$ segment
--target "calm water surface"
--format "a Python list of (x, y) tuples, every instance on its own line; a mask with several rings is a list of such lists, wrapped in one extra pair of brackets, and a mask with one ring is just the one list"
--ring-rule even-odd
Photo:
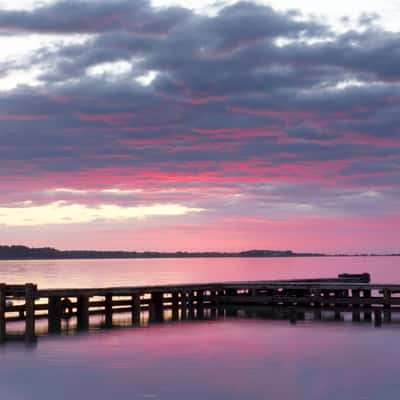
[(164, 284), (259, 280), (323, 277), (336, 277), (339, 273), (346, 272), (357, 273), (370, 272), (375, 283), (400, 282), (400, 257), (328, 257), (326, 258), (247, 258), (161, 259), (95, 260), (19, 261), (0, 261), (0, 281), (11, 283), (19, 283), (30, 282), (38, 284), (42, 288), (83, 287), (125, 286)]
[[(284, 320), (271, 319), (257, 315), (252, 318), (227, 317), (212, 321), (188, 321), (172, 322), (140, 328), (120, 328), (71, 335), (39, 337), (35, 346), (27, 346), (22, 343), (7, 343), (0, 347), (0, 400), (32, 400), (187, 399), (310, 399), (314, 400), (395, 399), (400, 397), (400, 381), (398, 373), (400, 366), (400, 317), (394, 315), (391, 322), (376, 328), (372, 322), (353, 323), (348, 316), (342, 315), (342, 320), (303, 320), (294, 324)], [(380, 258), (244, 259), (112, 260), (68, 261), (0, 262), (0, 280), (8, 283), (35, 282), (41, 287), (77, 287), (247, 280), (301, 277), (330, 277), (342, 272), (370, 272), (374, 282), (400, 282), (400, 258)]]

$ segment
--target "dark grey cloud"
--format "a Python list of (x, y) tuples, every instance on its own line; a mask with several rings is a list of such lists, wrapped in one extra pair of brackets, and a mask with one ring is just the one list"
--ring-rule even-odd
[(167, 12), (160, 12), (150, 7), (148, 0), (137, 0), (133, 1), (119, 0), (102, 1), (68, 0), (62, 0), (47, 6), (38, 7), (32, 11), (23, 11), (1, 10), (0, 15), (0, 29), (6, 33), (15, 32), (50, 33), (57, 34), (96, 33), (122, 29), (132, 32), (138, 32), (146, 34), (164, 34), (178, 22), (185, 18), (190, 12), (182, 8), (176, 7), (169, 8)]
[[(100, 169), (116, 168), (121, 172), (120, 180), (134, 181), (136, 176), (146, 175), (164, 185), (162, 174), (177, 174), (175, 185), (185, 185), (179, 174), (189, 174), (193, 181), (208, 180), (231, 187), (253, 181), (293, 180), (303, 187), (303, 193), (281, 193), (281, 202), (297, 197), (336, 210), (327, 203), (333, 197), (353, 211), (358, 200), (372, 209), (373, 197), (347, 197), (348, 186), (359, 186), (363, 189), (398, 187), (399, 181), (394, 171), (398, 167), (400, 98), (399, 34), (384, 32), (371, 23), (373, 18), (365, 16), (361, 22), (365, 28), (361, 33), (353, 31), (337, 34), (320, 23), (249, 2), (242, 2), (223, 8), (215, 16), (203, 16), (181, 7), (153, 9), (147, 1), (61, 1), (29, 12), (0, 11), (0, 31), (7, 34), (48, 33), (63, 35), (87, 34), (82, 43), (44, 47), (27, 62), (27, 66), (40, 66), (44, 71), (40, 77), (42, 85), (34, 88), (22, 87), (0, 94), (0, 180), (10, 175), (11, 169), (17, 175), (45, 176), (54, 172), (66, 177), (80, 172), (86, 176)], [(88, 68), (118, 61), (131, 63), (132, 70), (117, 76), (89, 76)], [(149, 86), (143, 86), (136, 79), (151, 70), (159, 74)], [(338, 186), (337, 192), (318, 188), (332, 183)], [(317, 198), (314, 202), (306, 196), (307, 189)], [(284, 45), (278, 44), (281, 37), (288, 42)], [(5, 64), (0, 70), (6, 72), (10, 66)], [(324, 192), (325, 199), (318, 195), (318, 189)]]

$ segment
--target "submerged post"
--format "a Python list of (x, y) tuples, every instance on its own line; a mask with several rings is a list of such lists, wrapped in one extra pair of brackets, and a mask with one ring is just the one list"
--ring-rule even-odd
[(6, 304), (6, 286), (3, 282), (0, 285), (0, 342), (4, 341), (6, 337), (6, 322), (5, 318)]
[(33, 284), (29, 283), (25, 285), (25, 306), (26, 310), (25, 325), (25, 336), (27, 341), (34, 340), (35, 336), (35, 308), (36, 286)]

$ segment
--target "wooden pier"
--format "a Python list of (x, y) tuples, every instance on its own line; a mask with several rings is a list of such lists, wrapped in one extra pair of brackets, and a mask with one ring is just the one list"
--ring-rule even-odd
[(91, 315), (105, 315), (105, 325), (112, 327), (113, 313), (122, 312), (131, 312), (133, 325), (140, 326), (141, 311), (148, 312), (152, 321), (163, 321), (165, 310), (172, 310), (173, 319), (183, 320), (192, 318), (195, 312), (200, 320), (205, 308), (224, 306), (255, 306), (268, 308), (285, 307), (292, 309), (312, 308), (316, 310), (327, 309), (352, 311), (357, 315), (363, 310), (370, 312), (400, 307), (400, 284), (370, 284), (369, 274), (352, 275), (344, 273), (337, 278), (270, 281), (212, 283), (137, 287), (122, 287), (75, 289), (39, 289), (35, 284), (15, 285), (0, 284), (0, 342), (7, 338), (6, 322), (21, 320), (25, 322), (25, 339), (29, 341), (35, 339), (35, 322), (40, 318), (48, 319), (48, 332), (61, 332), (62, 319), (76, 318), (78, 330), (89, 330)]

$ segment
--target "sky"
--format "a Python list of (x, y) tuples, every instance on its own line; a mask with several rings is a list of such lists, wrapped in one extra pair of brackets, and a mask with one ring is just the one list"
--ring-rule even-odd
[(322, 3), (314, 0), (229, 1), (191, 0), (70, 0), (66, 1), (0, 0), (0, 243), (56, 247), (62, 249), (186, 250), (190, 251), (264, 249), (329, 252), (400, 252), (400, 4), (397, 0), (371, 1), (348, 0)]

